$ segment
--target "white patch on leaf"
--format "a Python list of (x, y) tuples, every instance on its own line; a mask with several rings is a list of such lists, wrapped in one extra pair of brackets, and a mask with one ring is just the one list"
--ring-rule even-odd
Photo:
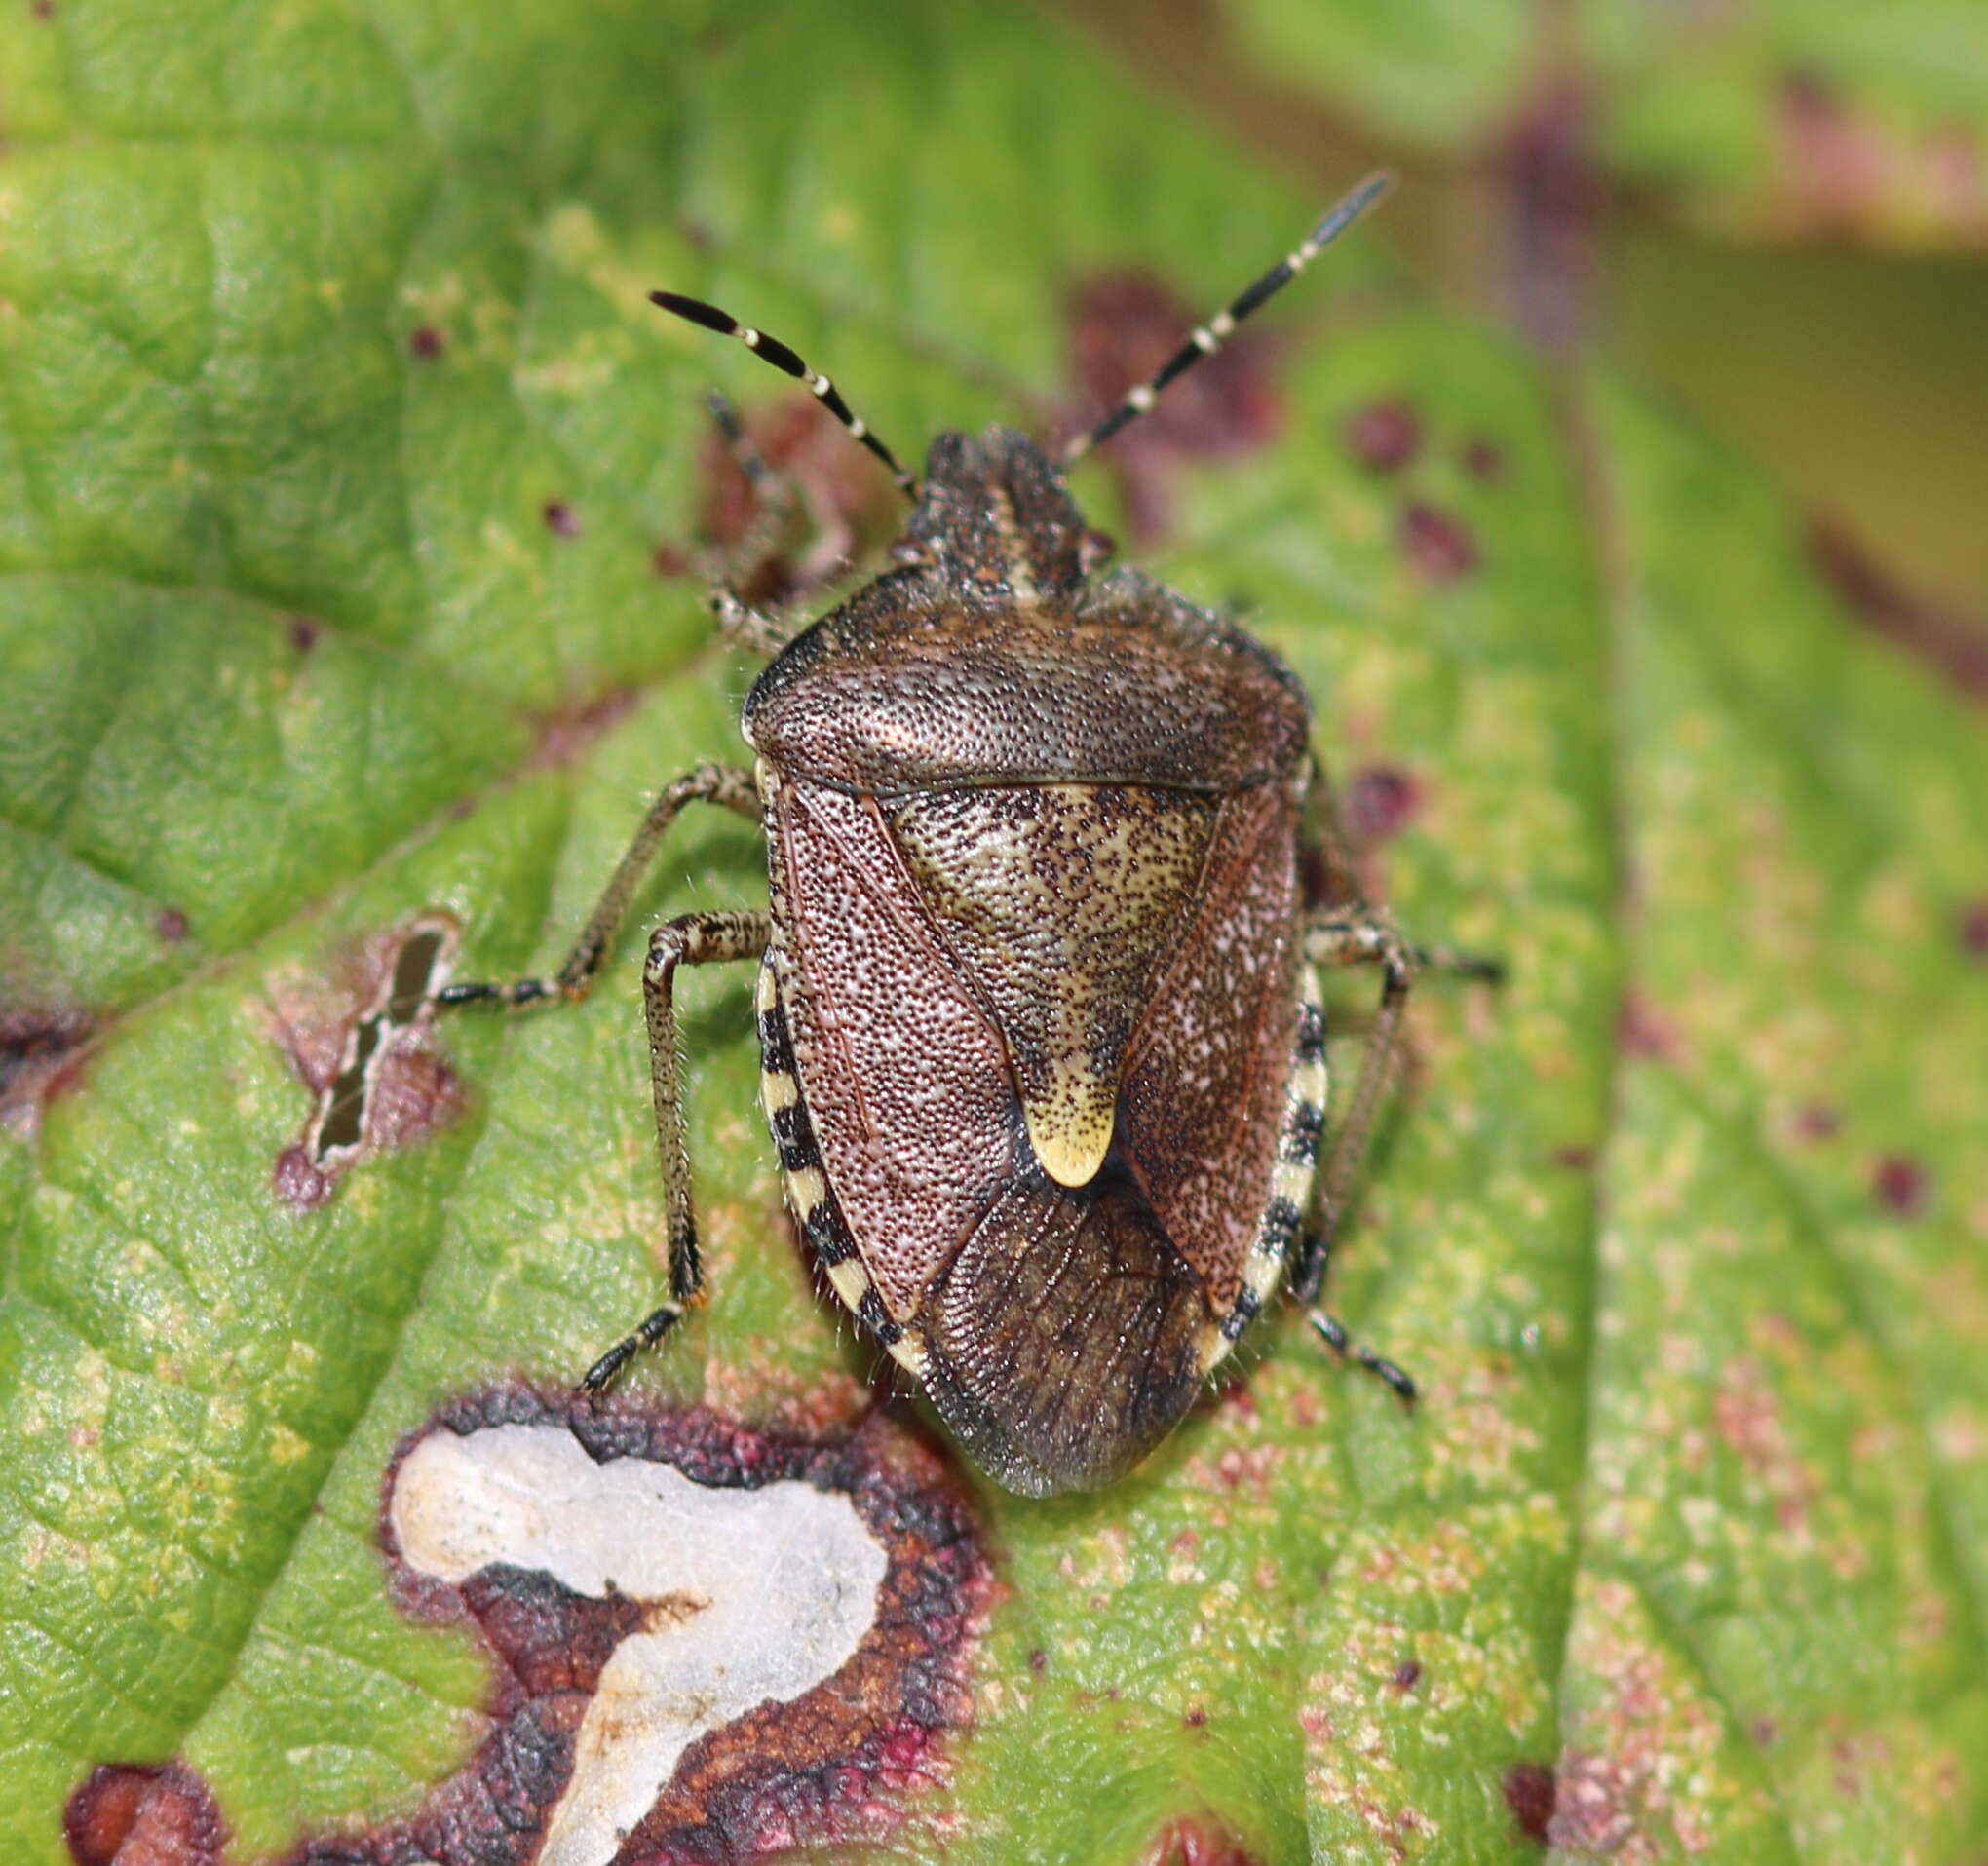
[(466, 1435), (439, 1429), (414, 1446), (397, 1474), (389, 1516), (404, 1561), (423, 1573), (456, 1584), (496, 1562), (548, 1573), (576, 1593), (600, 1598), (610, 1591), (659, 1606), (645, 1628), (625, 1638), (608, 1658), (577, 1737), (572, 1775), (549, 1822), (536, 1866), (604, 1866), (658, 1798), (689, 1744), (767, 1701), (790, 1702), (841, 1669), (874, 1622), (888, 1554), (845, 1496), (789, 1480), (736, 1491), (699, 1485), (666, 1464), (631, 1456), (597, 1465), (563, 1426), (500, 1426)]

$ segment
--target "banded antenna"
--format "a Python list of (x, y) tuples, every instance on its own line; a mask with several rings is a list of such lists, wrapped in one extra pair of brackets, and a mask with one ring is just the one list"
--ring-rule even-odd
[(669, 291), (651, 291), (650, 300), (660, 308), (702, 327), (739, 339), (758, 357), (804, 384), (850, 434), (886, 466), (899, 488), (915, 503), (918, 496), (916, 480), (887, 445), (851, 409), (828, 376), (813, 370), (793, 350), (776, 338), (741, 323), (722, 310), (699, 300)]
[(1093, 428), (1065, 445), (1060, 460), (1068, 468), (1152, 407), (1162, 392), (1198, 362), (1216, 354), (1242, 323), (1297, 276), (1315, 257), (1356, 222), (1387, 192), (1393, 181), (1392, 173), (1380, 171), (1363, 180), (1329, 209), (1316, 225), (1307, 239), (1279, 264), (1257, 280), (1204, 324), (1194, 329), (1189, 339), (1152, 378), (1130, 390), (1117, 407)]

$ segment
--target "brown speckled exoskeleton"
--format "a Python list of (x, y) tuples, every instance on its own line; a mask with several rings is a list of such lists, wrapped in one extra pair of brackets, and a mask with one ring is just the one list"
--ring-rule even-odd
[[(1298, 271), (1380, 193), (1378, 177), (1332, 209), (1306, 240), (1055, 462), (1010, 431), (937, 437), (921, 489), (832, 387), (782, 343), (699, 301), (658, 292), (662, 307), (743, 342), (801, 381), (890, 469), (914, 504), (890, 570), (795, 635), (720, 589), (713, 605), (731, 637), (776, 651), (743, 708), (753, 771), (706, 765), (663, 791), (556, 979), (446, 987), (439, 1003), (523, 1006), (585, 996), (657, 844), (686, 803), (713, 803), (762, 820), (769, 851), (770, 910), (690, 914), (655, 930), (644, 989), (669, 1227), (669, 1299), (586, 1376), (597, 1391), (702, 1295), (672, 996), (677, 967), (757, 958), (763, 1103), (799, 1227), (836, 1295), (920, 1387), (961, 1444), (1003, 1486), (1034, 1497), (1108, 1484), (1155, 1448), (1284, 1277), (1300, 1304), (1312, 1303), (1394, 1047), (1418, 953), (1352, 889), (1325, 787), (1308, 752), (1309, 704), (1291, 670), (1240, 628), (1128, 569), (1097, 575), (1104, 549), (1065, 490), (1061, 469), (1122, 427)], [(1384, 983), (1365, 1063), (1324, 1173), (1315, 1172), (1326, 1104), (1325, 1030), (1316, 968), (1374, 965)], [(1411, 1396), (1408, 1378), (1310, 1308), (1318, 1331)]]

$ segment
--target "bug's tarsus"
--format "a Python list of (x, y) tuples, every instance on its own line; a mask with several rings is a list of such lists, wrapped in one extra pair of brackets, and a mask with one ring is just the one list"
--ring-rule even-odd
[(1319, 219), (1305, 242), (1198, 328), (1154, 376), (1130, 390), (1114, 410), (1092, 428), (1066, 444), (1060, 457), (1068, 468), (1152, 407), (1160, 394), (1194, 365), (1220, 351), (1238, 325), (1269, 300), (1379, 200), (1392, 183), (1393, 176), (1384, 171), (1367, 177), (1339, 201)]
[(651, 303), (701, 327), (741, 340), (760, 358), (805, 385), (845, 429), (890, 470), (896, 483), (914, 504), (918, 496), (915, 478), (889, 448), (852, 409), (827, 375), (812, 369), (788, 345), (753, 327), (746, 325), (721, 309), (686, 295), (660, 290), (650, 292)]
[(596, 1359), (576, 1386), (575, 1390), (591, 1401), (602, 1397), (624, 1370), (637, 1355), (660, 1343), (682, 1318), (685, 1312), (681, 1304), (673, 1301), (660, 1306), (634, 1330)]
[(1406, 1404), (1412, 1406), (1418, 1395), (1413, 1378), (1395, 1362), (1377, 1354), (1354, 1339), (1337, 1318), (1315, 1307), (1307, 1307), (1306, 1318), (1327, 1347), (1344, 1359), (1350, 1359), (1382, 1381)]
[(1503, 985), (1509, 977), (1508, 964), (1499, 956), (1440, 946), (1414, 945), (1408, 949), (1418, 970), (1442, 971), (1480, 982)]

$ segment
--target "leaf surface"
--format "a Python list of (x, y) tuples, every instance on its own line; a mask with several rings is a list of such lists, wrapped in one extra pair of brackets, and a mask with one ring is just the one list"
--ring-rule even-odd
[[(356, 1167), (315, 1210), (277, 1198), (278, 1161), (311, 1117), (303, 1071), (363, 1000), (369, 954), (424, 908), (460, 924), (459, 976), (555, 967), (656, 786), (702, 758), (734, 759), (747, 664), (711, 646), (690, 560), (712, 467), (701, 397), (715, 382), (757, 410), (782, 389), (752, 359), (649, 310), (656, 284), (730, 305), (822, 364), (900, 452), (940, 429), (1065, 412), (1072, 292), (1109, 268), (1146, 267), (1197, 308), (1232, 293), (1315, 212), (1028, 14), (956, 4), (822, 30), (801, 7), (645, 19), (545, 3), (499, 10), (75, 6), (0, 24), (10, 121), (0, 186), (0, 1009), (18, 1091), (0, 1144), (0, 1390), (12, 1450), (0, 1471), (0, 1829), (10, 1860), (63, 1860), (62, 1804), (96, 1764), (184, 1758), (213, 1789), (242, 1861), (417, 1806), (485, 1733), (490, 1665), (467, 1631), (410, 1624), (387, 1598), (377, 1530), (382, 1466), (437, 1406), (515, 1373), (556, 1388), (650, 1304), (663, 1231), (635, 983), (646, 924), (765, 897), (749, 826), (686, 818), (592, 1001), (555, 1016), (449, 1024), (433, 1132)], [(1273, 312), (1272, 438), (1223, 458), (1153, 457), (1172, 514), (1149, 563), (1200, 601), (1239, 604), (1305, 677), (1357, 807), (1403, 819), (1372, 875), (1418, 933), (1506, 954), (1510, 986), (1420, 992), (1412, 1071), (1331, 1291), (1335, 1310), (1422, 1382), (1417, 1413), (1320, 1358), (1293, 1314), (1267, 1321), (1240, 1378), (1111, 1492), (1041, 1505), (976, 1490), (1000, 1585), (943, 1779), (905, 1795), (894, 1845), (908, 1858), (1135, 1861), (1186, 1820), (1265, 1859), (1961, 1859), (1988, 1845), (1988, 1393), (1984, 1393), (1988, 973), (1962, 934), (1988, 884), (1988, 776), (1977, 716), (1844, 627), (1775, 491), (1617, 379), (1554, 383), (1518, 348), (1418, 305), (1365, 230)], [(850, 1417), (876, 1367), (810, 1289), (756, 1109), (749, 973), (686, 981), (693, 1141), (714, 1298), (635, 1388), (777, 1424)], [(1416, 430), (1405, 464), (1377, 465), (1361, 421), (1405, 402)], [(1128, 515), (1108, 462), (1076, 488), (1107, 524)], [(1333, 999), (1351, 1033), (1368, 986)]]

